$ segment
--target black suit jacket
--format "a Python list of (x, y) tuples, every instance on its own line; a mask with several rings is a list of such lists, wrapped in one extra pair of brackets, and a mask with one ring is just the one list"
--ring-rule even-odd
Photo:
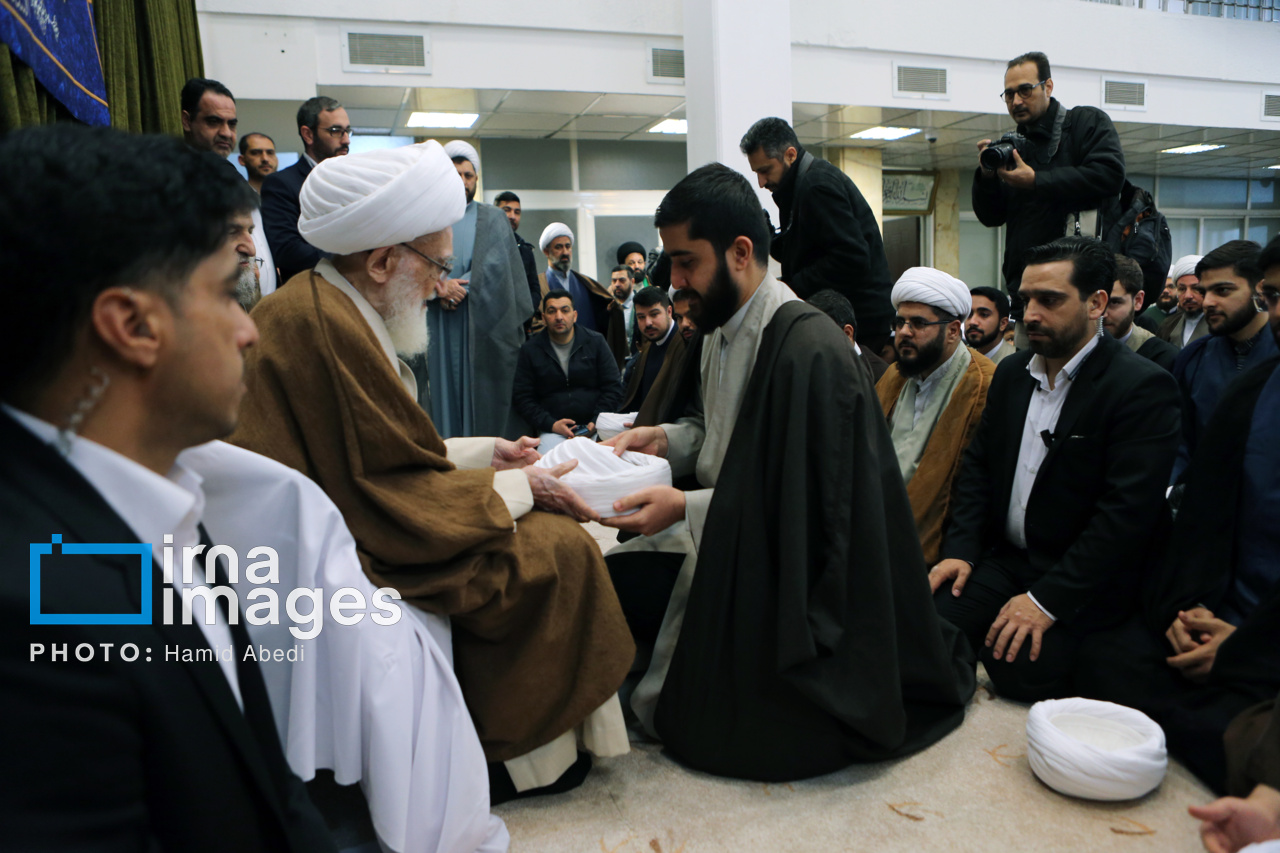
[[(337, 850), (301, 782), (289, 769), (279, 741), (263, 680), (252, 660), (237, 667), (244, 709), (242, 713), (217, 661), (188, 663), (166, 658), (166, 652), (210, 648), (197, 625), (162, 625), (162, 576), (158, 562), (144, 591), (138, 556), (79, 556), (59, 566), (52, 557), (42, 558), (41, 611), (71, 613), (139, 613), (143, 594), (153, 596), (152, 625), (29, 625), (29, 543), (49, 543), (55, 533), (66, 543), (138, 543), (134, 533), (77, 471), (8, 415), (0, 417), (0, 590), (0, 728), (7, 733), (3, 759), (6, 793), (0, 800), (1, 847), (26, 851), (292, 851), (296, 853)], [(86, 643), (93, 649), (92, 661), (77, 661), (76, 650)], [(137, 645), (137, 660), (124, 661), (121, 653), (127, 643)], [(66, 646), (67, 660), (52, 660), (52, 651)], [(43, 644), (46, 651), (32, 659), (32, 643)]]
[[(1039, 578), (1029, 588), (1036, 599), (1060, 621), (1067, 623), (1095, 602), (1108, 612), (1132, 608), (1137, 588), (1148, 565), (1151, 538), (1165, 529), (1160, 521), (1167, 516), (1164, 494), (1180, 438), (1180, 401), (1177, 385), (1169, 373), (1112, 338), (1104, 336), (1076, 374), (1058, 420), (1051, 445), (1031, 490), (1024, 522), (1029, 559)], [(966, 450), (953, 501), (952, 520), (941, 553), (977, 564), (982, 555), (1006, 543), (1005, 528), (1027, 411), (1037, 384), (1026, 368), (1033, 354), (1025, 350), (1005, 358), (997, 367), (979, 426)]]
[(278, 281), (282, 285), (298, 273), (314, 268), (319, 261), (329, 255), (305, 241), (298, 232), (298, 221), (300, 214), (299, 195), (304, 182), (312, 167), (305, 157), (300, 155), (298, 161), (293, 165), (270, 175), (263, 182), (261, 193), (263, 226), (274, 261), (279, 269)]

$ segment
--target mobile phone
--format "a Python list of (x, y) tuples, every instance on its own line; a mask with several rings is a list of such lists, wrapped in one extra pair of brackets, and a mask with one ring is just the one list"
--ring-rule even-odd
[(591, 431), (589, 425), (578, 425), (571, 428), (571, 431), (574, 436), (588, 436)]

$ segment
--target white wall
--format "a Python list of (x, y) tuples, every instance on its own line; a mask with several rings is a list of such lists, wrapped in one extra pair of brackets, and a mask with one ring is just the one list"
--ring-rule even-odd
[[(1004, 113), (998, 98), (1005, 60), (1028, 49), (1044, 50), (1053, 62), (1057, 93), (1067, 105), (1100, 104), (1103, 71), (1147, 79), (1147, 111), (1113, 112), (1113, 117), (1138, 122), (1280, 130), (1280, 122), (1260, 120), (1262, 92), (1280, 90), (1280, 24), (1224, 20), (1068, 0), (804, 0), (791, 4), (792, 90), (794, 102)], [(388, 85), (684, 95), (684, 87), (645, 82), (646, 43), (657, 39), (678, 40), (683, 30), (683, 4), (674, 0), (487, 0), (477, 3), (427, 3), (416, 0), (373, 0), (357, 5), (344, 0), (198, 0), (207, 72), (227, 83), (240, 98), (300, 100), (315, 94), (315, 85)], [(423, 24), (424, 11), (432, 17), (433, 75), (344, 74), (339, 57), (339, 28), (356, 20)], [(893, 97), (891, 73), (894, 59), (915, 64), (942, 63), (951, 69), (951, 99), (927, 100)]]

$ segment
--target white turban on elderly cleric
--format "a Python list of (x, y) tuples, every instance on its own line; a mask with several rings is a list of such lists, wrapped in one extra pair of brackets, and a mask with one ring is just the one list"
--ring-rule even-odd
[(901, 302), (916, 302), (929, 305), (963, 320), (967, 318), (972, 308), (971, 292), (964, 282), (942, 271), (926, 267), (914, 267), (905, 271), (894, 286), (891, 293), (891, 303), (896, 311)]
[(463, 218), (467, 202), (464, 186), (453, 163), (438, 142), (434, 141), (329, 158), (319, 163), (306, 178), (300, 194), (299, 233), (307, 242), (326, 252), (343, 255), (399, 244), (445, 229)]
[(557, 222), (553, 222), (546, 227), (542, 233), (539, 242), (540, 249), (545, 253), (549, 245), (558, 237), (567, 236), (572, 242), (574, 237), (571, 229), (563, 223)]
[(1171, 266), (1168, 276), (1176, 285), (1179, 278), (1190, 275), (1195, 275), (1196, 267), (1203, 256), (1199, 255), (1186, 255), (1176, 260)]
[(468, 143), (462, 140), (452, 140), (444, 146), (444, 151), (452, 160), (458, 158), (463, 158), (469, 161), (477, 173), (480, 171), (480, 162), (478, 153), (474, 147)]

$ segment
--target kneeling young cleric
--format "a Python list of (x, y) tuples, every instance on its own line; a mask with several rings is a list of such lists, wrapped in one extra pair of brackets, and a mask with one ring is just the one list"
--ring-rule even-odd
[(608, 442), (617, 448), (665, 456), (677, 477), (696, 471), (701, 490), (653, 487), (622, 499), (614, 509), (639, 511), (605, 521), (618, 529), (645, 534), (612, 550), (606, 559), (633, 632), (654, 654), (631, 702), (643, 725), (680, 761), (706, 772), (768, 781), (803, 778), (924, 748), (958, 726), (974, 687), (973, 658), (958, 631), (935, 615), (913, 517), (875, 390), (839, 329), (767, 272), (770, 231), (755, 192), (743, 176), (719, 163), (695, 170), (667, 194), (654, 217), (672, 266), (672, 285), (700, 294), (688, 309), (706, 336), (701, 358), (702, 388), (678, 422), (628, 430)]

